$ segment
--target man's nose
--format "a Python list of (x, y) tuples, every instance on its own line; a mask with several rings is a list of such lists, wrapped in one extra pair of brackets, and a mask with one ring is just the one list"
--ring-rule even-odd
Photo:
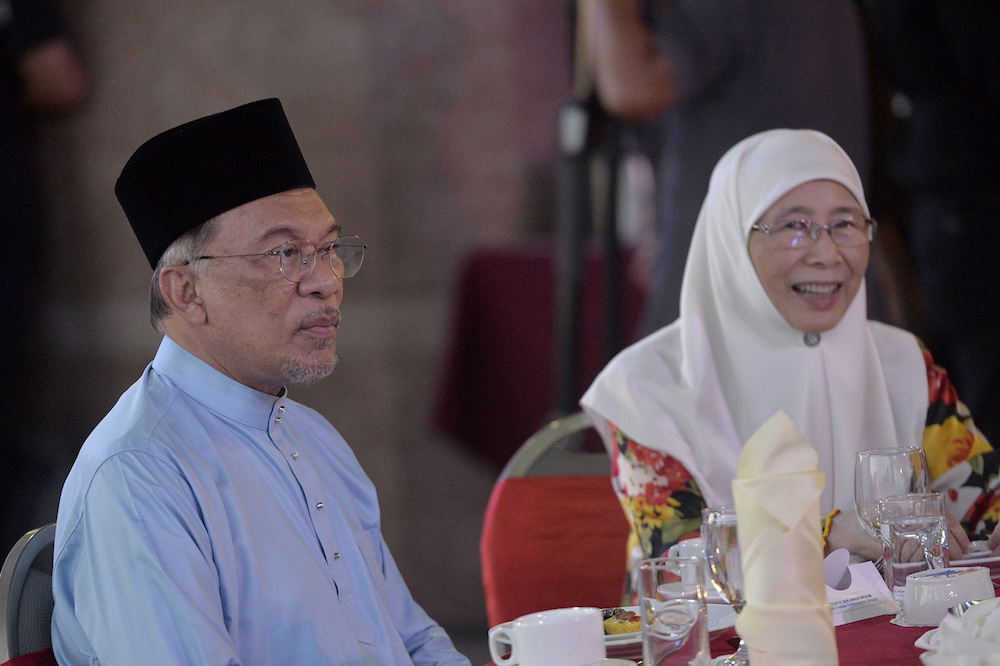
[(311, 273), (301, 280), (298, 284), (300, 295), (306, 296), (313, 295), (325, 299), (341, 294), (343, 289), (343, 280), (335, 275), (329, 263), (315, 253), (310, 260), (314, 262)]

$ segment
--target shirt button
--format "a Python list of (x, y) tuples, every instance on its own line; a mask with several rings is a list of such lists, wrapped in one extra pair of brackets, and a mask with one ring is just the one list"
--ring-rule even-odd
[(319, 511), (319, 509), (323, 509), (325, 505), (323, 502), (317, 502), (316, 507)]
[(298, 452), (297, 451), (294, 451), (291, 453), (291, 457), (296, 460), (300, 457)]
[(284, 412), (286, 408), (285, 405), (279, 405), (278, 409), (279, 409), (280, 412)]
[(274, 422), (275, 424), (279, 424), (281, 421), (282, 420), (280, 416), (276, 416), (278, 417), (275, 417)]

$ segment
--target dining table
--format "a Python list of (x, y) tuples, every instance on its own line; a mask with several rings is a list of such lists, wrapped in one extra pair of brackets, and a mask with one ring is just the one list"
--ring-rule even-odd
[[(933, 627), (904, 627), (892, 623), (893, 615), (883, 615), (844, 624), (835, 628), (839, 666), (869, 666), (920, 665), (920, 655), (925, 651), (915, 646), (917, 640)], [(732, 653), (739, 641), (735, 630), (731, 628), (713, 635), (710, 641), (710, 651), (713, 659)], [(629, 658), (641, 664), (641, 659), (630, 654)], [(492, 661), (485, 666), (495, 666)], [(608, 656), (626, 656), (616, 654)]]

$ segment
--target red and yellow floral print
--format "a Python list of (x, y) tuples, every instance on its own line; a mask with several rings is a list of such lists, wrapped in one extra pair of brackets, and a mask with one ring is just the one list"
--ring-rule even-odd
[(935, 479), (957, 464), (984, 453), (992, 451), (992, 447), (988, 444), (972, 423), (970, 418), (963, 419), (956, 415), (946, 417), (943, 423), (928, 425), (925, 430), (923, 443), (931, 479)]

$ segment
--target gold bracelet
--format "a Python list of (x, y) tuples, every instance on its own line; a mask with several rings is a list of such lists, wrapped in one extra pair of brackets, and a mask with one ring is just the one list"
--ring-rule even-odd
[(833, 519), (840, 513), (840, 509), (835, 509), (829, 514), (828, 514), (824, 520), (822, 532), (822, 541), (824, 550), (827, 548), (829, 535), (831, 530)]

